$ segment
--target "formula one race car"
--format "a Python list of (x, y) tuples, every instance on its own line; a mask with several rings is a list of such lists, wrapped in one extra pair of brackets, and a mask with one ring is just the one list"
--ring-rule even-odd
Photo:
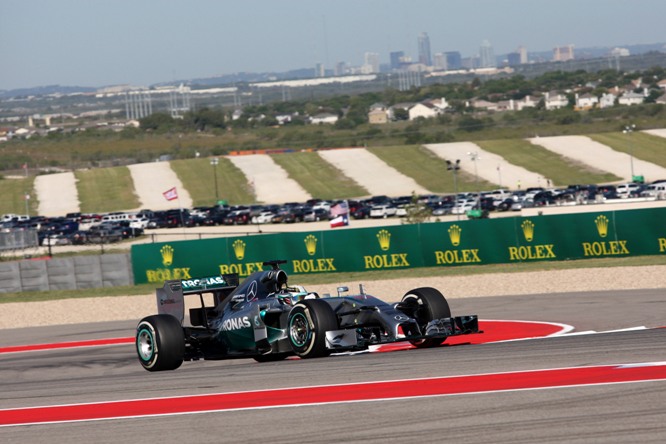
[[(283, 261), (269, 261), (262, 264), (272, 269), (253, 273), (240, 284), (237, 274), (222, 275), (195, 279), (166, 281), (157, 291), (158, 314), (146, 317), (139, 322), (136, 332), (136, 347), (140, 364), (148, 371), (172, 370), (178, 368), (184, 360), (225, 359), (240, 357), (251, 357), (260, 362), (275, 361), (294, 355), (304, 358), (324, 357), (333, 352), (364, 350), (373, 345), (407, 341), (417, 347), (432, 347), (440, 345), (448, 336), (479, 333), (477, 315), (452, 317), (447, 301), (437, 289), (427, 287), (417, 288), (406, 293), (398, 303), (390, 304), (365, 293), (362, 284), (358, 295), (345, 295), (348, 287), (337, 287), (338, 295), (322, 297), (299, 286), (288, 286), (286, 272), (278, 267)], [(199, 295), (200, 305), (189, 310), (189, 325), (185, 324), (185, 295)]]

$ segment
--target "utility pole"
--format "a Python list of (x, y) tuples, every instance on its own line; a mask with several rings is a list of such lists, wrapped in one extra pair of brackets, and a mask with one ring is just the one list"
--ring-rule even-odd
[(447, 166), (447, 170), (453, 171), (455, 196), (454, 197), (454, 205), (453, 210), (457, 215), (457, 219), (460, 220), (460, 215), (457, 209), (458, 192), (457, 179), (457, 172), (460, 168), (460, 161), (458, 158), (455, 163), (448, 160), (446, 160)]
[[(630, 154), (629, 152), (630, 158), (630, 162), (631, 182), (635, 182), (634, 170), (633, 159), (633, 143), (630, 142)], [(624, 128), (623, 132), (624, 134), (628, 134), (630, 135), (635, 129), (635, 124), (631, 124), (633, 125), (628, 125)]]
[(219, 160), (216, 156), (210, 160), (210, 164), (213, 166), (214, 178), (216, 205), (219, 200), (218, 184), (217, 179), (217, 173), (216, 173), (218, 162), (219, 164)]

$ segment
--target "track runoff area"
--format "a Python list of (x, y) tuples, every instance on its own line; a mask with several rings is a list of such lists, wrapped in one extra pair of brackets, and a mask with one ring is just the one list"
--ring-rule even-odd
[[(380, 401), (429, 397), (611, 384), (666, 380), (666, 362), (643, 363), (591, 366), (494, 373), (328, 385), (170, 397), (165, 397), (60, 405), (50, 405), (22, 408), (0, 409), (0, 427), (4, 427), (148, 417), (301, 406)], [(574, 328), (564, 324), (518, 321), (481, 320), (480, 324), (483, 334), (448, 338), (444, 346), (471, 345), (568, 335)], [(68, 349), (72, 350), (106, 346), (133, 347), (134, 337), (124, 337), (82, 341), (21, 345), (0, 348), (0, 355), (24, 354), (31, 352)], [(382, 353), (408, 349), (412, 347), (409, 343), (397, 343), (375, 347), (369, 352)]]

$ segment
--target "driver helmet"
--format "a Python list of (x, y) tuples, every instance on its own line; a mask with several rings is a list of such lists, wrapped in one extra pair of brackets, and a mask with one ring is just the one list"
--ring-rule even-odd
[(292, 287), (287, 287), (285, 288), (277, 294), (278, 299), (283, 303), (287, 305), (293, 305), (297, 303), (306, 298), (310, 293), (307, 292), (304, 287), (300, 286), (296, 286)]

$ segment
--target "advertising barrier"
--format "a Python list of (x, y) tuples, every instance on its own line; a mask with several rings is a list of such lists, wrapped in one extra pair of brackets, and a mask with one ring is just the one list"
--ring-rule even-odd
[(288, 261), (283, 267), (290, 274), (333, 272), (351, 272), (422, 267), (442, 267), (505, 263), (666, 254), (666, 208), (657, 208), (529, 217), (511, 217), (366, 228), (272, 234), (134, 245), (131, 252), (134, 279), (137, 284), (236, 272), (242, 277), (262, 269), (262, 261), (284, 259)]

